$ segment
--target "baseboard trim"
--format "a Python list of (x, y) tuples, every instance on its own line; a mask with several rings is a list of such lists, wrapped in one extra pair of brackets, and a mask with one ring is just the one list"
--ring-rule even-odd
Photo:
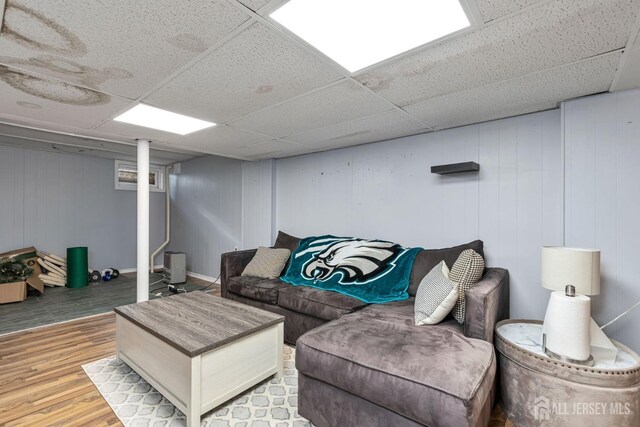
[[(122, 273), (133, 273), (137, 272), (137, 268), (129, 268), (127, 269), (120, 269), (119, 272)], [(164, 265), (155, 265), (154, 268), (154, 270), (163, 269), (164, 267)]]
[(217, 278), (196, 273), (189, 271), (187, 271), (185, 275), (190, 276), (194, 278), (203, 280), (208, 281), (212, 283), (220, 283), (220, 282), (219, 278)]

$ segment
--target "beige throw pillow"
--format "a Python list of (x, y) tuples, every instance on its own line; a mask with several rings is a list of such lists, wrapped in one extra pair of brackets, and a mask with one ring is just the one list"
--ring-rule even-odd
[(289, 249), (282, 248), (276, 249), (273, 248), (259, 247), (256, 253), (244, 270), (241, 275), (244, 276), (251, 276), (271, 279), (279, 277), (291, 253)]
[(466, 300), (466, 291), (479, 281), (482, 276), (485, 266), (483, 257), (473, 250), (469, 249), (462, 252), (452, 267), (448, 277), (458, 284), (458, 300), (452, 311), (453, 317), (461, 324), (465, 322)]

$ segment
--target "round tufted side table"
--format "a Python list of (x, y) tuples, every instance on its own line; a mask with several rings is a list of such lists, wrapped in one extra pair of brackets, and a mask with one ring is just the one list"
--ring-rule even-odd
[(509, 319), (496, 324), (495, 344), (499, 359), (499, 379), (503, 407), (509, 419), (517, 426), (557, 426), (600, 427), (605, 426), (640, 427), (640, 357), (627, 347), (614, 341), (619, 350), (615, 363), (610, 366), (596, 360), (592, 368), (551, 359), (543, 352), (541, 343), (542, 321)]

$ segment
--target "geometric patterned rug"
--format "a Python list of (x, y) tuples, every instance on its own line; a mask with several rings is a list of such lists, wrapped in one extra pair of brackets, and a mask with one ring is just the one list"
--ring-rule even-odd
[[(183, 413), (179, 410), (126, 364), (118, 361), (113, 356), (81, 366), (125, 427), (177, 427), (186, 425), (186, 419)], [(299, 416), (297, 409), (297, 371), (295, 367), (295, 348), (284, 345), (284, 375), (281, 380), (269, 379), (202, 416), (201, 427), (313, 427), (309, 421)]]

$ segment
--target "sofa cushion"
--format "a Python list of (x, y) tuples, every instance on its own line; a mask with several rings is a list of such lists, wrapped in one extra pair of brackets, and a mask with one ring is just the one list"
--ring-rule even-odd
[(333, 320), (338, 318), (345, 314), (351, 313), (368, 305), (367, 303), (355, 298), (335, 292), (323, 290), (305, 286), (290, 286), (280, 290), (278, 300), (278, 305), (283, 308), (325, 320)]
[(289, 249), (292, 254), (298, 247), (301, 239), (297, 237), (288, 234), (281, 231), (279, 231), (275, 242), (273, 248), (282, 248)]
[(425, 276), (439, 263), (444, 260), (448, 267), (451, 268), (461, 253), (465, 250), (472, 249), (484, 258), (483, 243), (480, 239), (465, 244), (449, 248), (433, 249), (429, 249), (420, 251), (415, 258), (411, 273), (408, 292), (410, 296), (415, 296), (420, 283)]
[[(358, 312), (358, 317), (359, 321), (370, 319), (373, 321), (385, 321), (399, 325), (416, 326), (414, 318), (415, 298), (411, 297), (404, 301), (395, 302), (383, 304), (373, 304), (365, 308)], [(438, 328), (446, 329), (461, 334), (463, 333), (463, 326), (457, 323), (452, 317), (448, 317), (437, 325)]]
[[(300, 238), (290, 235), (281, 231), (279, 231), (275, 242), (273, 248), (280, 248), (289, 249), (292, 254), (298, 247), (301, 240)], [(286, 272), (292, 259), (290, 255), (282, 272)]]
[(475, 425), (493, 385), (496, 369), (494, 349), (491, 343), (465, 337), (454, 319), (428, 327), (414, 326), (412, 300), (372, 306), (321, 326), (300, 337), (297, 342), (296, 367), (303, 374), (339, 388), (425, 425), (452, 426), (464, 426)]
[(237, 276), (228, 279), (227, 291), (254, 300), (260, 301), (277, 306), (278, 300), (278, 294), (279, 290), (291, 286), (277, 279), (267, 279), (251, 276)]

